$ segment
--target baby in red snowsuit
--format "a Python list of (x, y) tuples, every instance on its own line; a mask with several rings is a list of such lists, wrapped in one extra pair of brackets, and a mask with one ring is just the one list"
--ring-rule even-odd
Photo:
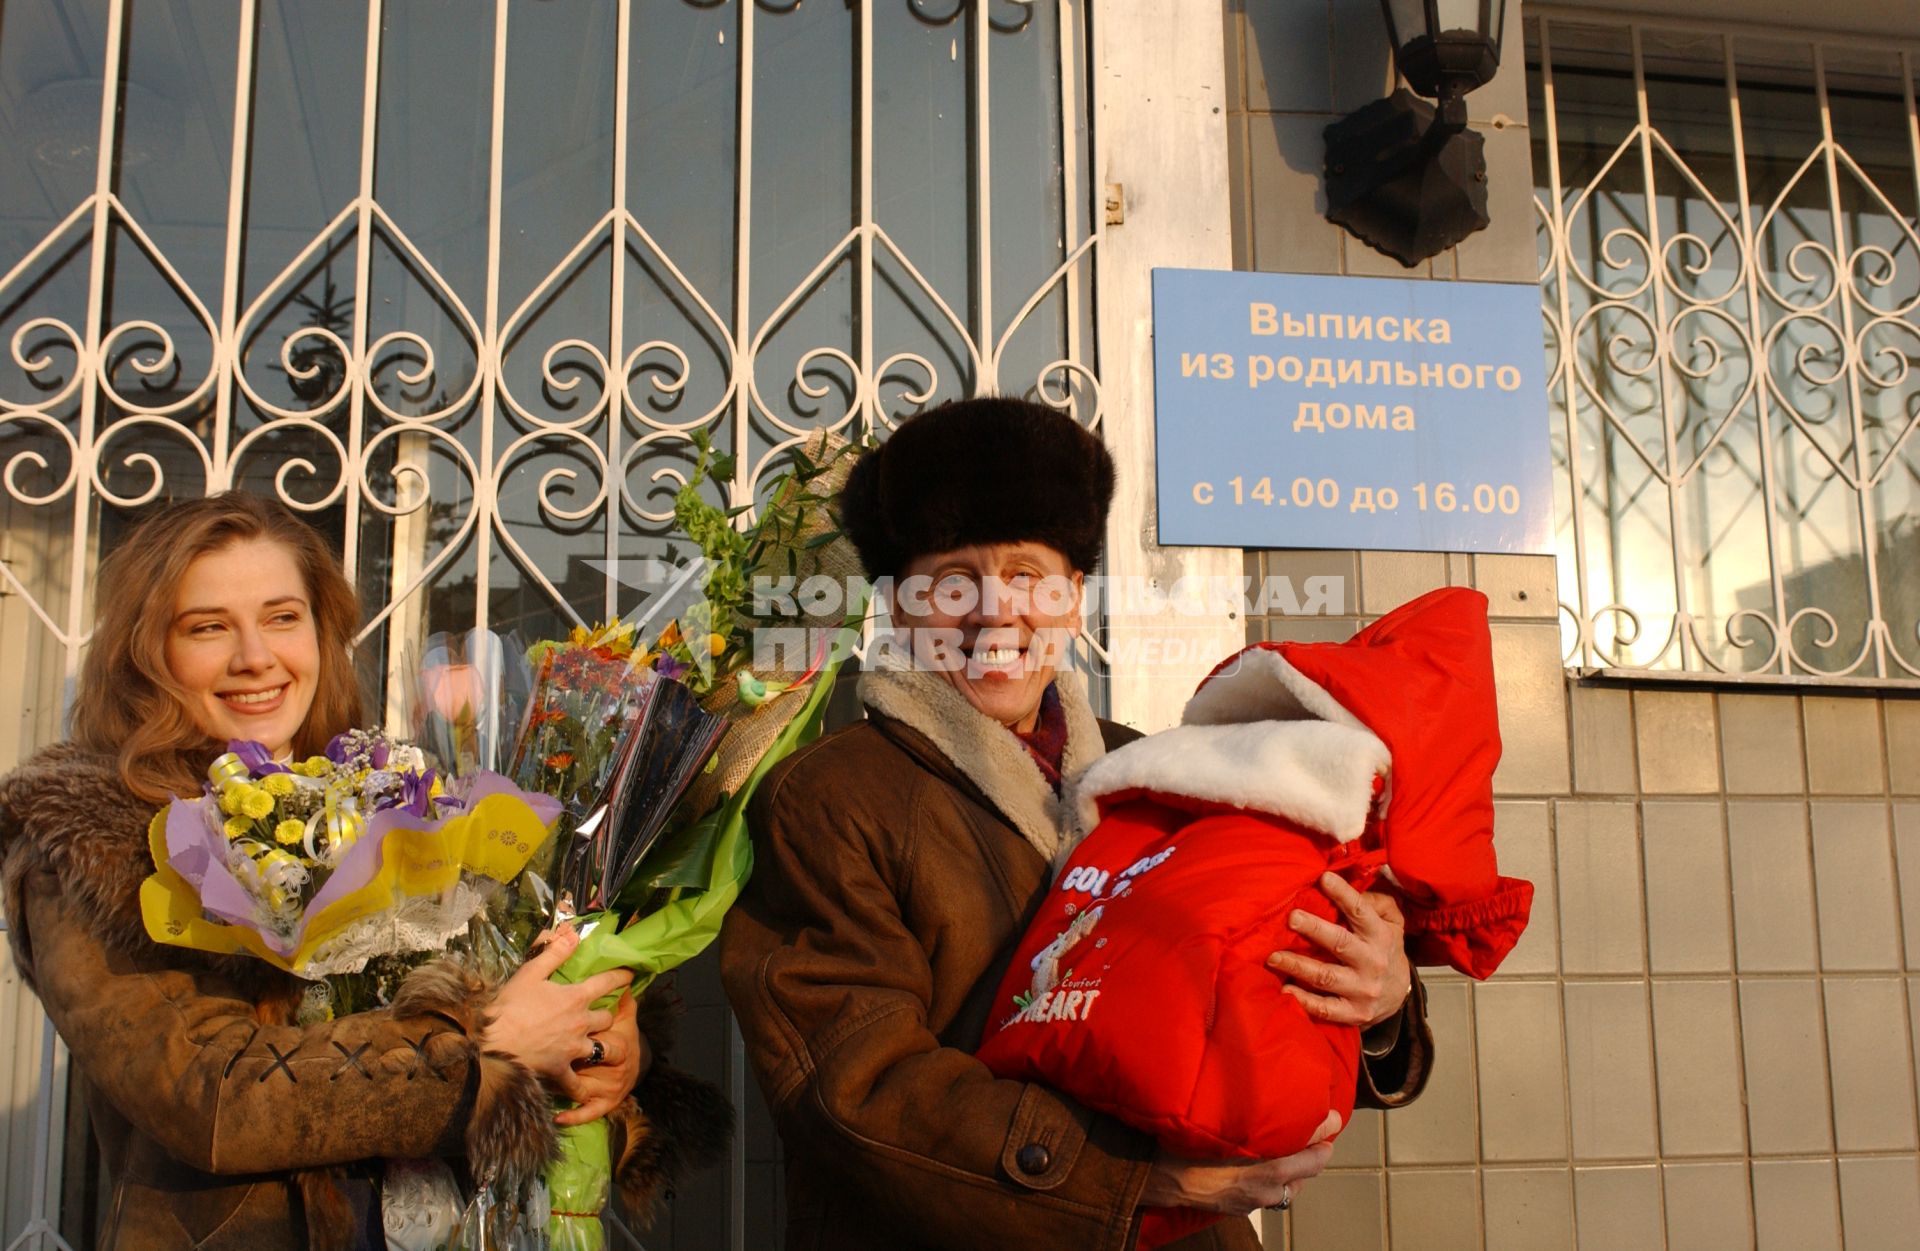
[[(997, 1075), (1042, 1082), (1155, 1135), (1169, 1154), (1202, 1158), (1272, 1159), (1302, 1150), (1331, 1110), (1350, 1120), (1357, 1076), (1359, 1030), (1312, 1020), (1265, 962), (1271, 953), (1305, 945), (1286, 923), (1296, 907), (1337, 920), (1317, 881), (1330, 868), (1362, 890), (1380, 883), (1401, 897), (1413, 962), (1449, 965), (1479, 979), (1490, 975), (1526, 926), (1532, 885), (1497, 875), (1493, 850), (1491, 775), (1500, 755), (1485, 597), (1451, 587), (1406, 604), (1342, 644), (1257, 644), (1227, 660), (1204, 681), (1175, 728), (1130, 743), (1099, 760), (1071, 785), (1084, 837), (1065, 854), (1053, 890), (1018, 949), (994, 1004), (998, 1019), (977, 1054)], [(1187, 1214), (1149, 1218), (1144, 1247), (1206, 1222)]]

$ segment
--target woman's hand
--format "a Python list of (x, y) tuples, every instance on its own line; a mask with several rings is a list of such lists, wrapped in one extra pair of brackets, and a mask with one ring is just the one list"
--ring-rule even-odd
[(1184, 1207), (1239, 1216), (1259, 1208), (1289, 1204), (1307, 1181), (1324, 1170), (1333, 1150), (1329, 1140), (1341, 1127), (1340, 1113), (1330, 1110), (1306, 1148), (1289, 1156), (1263, 1161), (1203, 1161), (1161, 1156), (1152, 1167), (1140, 1199), (1141, 1207)]
[(1319, 887), (1334, 902), (1345, 921), (1344, 927), (1296, 909), (1289, 923), (1292, 929), (1335, 957), (1335, 964), (1291, 952), (1274, 952), (1267, 966), (1292, 980), (1284, 987), (1315, 1020), (1366, 1028), (1386, 1020), (1398, 1013), (1411, 987), (1411, 970), (1404, 948), (1404, 916), (1393, 897), (1379, 892), (1360, 893), (1338, 875), (1329, 872), (1321, 876)]
[(583, 1124), (605, 1116), (626, 1097), (651, 1066), (652, 1054), (647, 1042), (637, 1029), (635, 996), (625, 992), (615, 1010), (612, 1027), (591, 1037), (602, 1044), (604, 1053), (599, 1065), (578, 1061), (558, 1084), (561, 1091), (580, 1106), (557, 1113), (556, 1122), (562, 1125)]
[(632, 971), (621, 969), (598, 974), (574, 985), (561, 985), (548, 980), (579, 945), (579, 935), (570, 926), (542, 935), (533, 948), (536, 953), (510, 978), (495, 997), (482, 1040), (485, 1048), (512, 1056), (535, 1073), (563, 1087), (573, 1074), (573, 1063), (591, 1056), (594, 1036), (610, 1029), (616, 1020), (614, 1011), (591, 1008), (591, 1003), (631, 983)]

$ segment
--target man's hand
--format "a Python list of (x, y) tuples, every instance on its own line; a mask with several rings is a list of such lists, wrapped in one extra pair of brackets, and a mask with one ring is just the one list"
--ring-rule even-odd
[(1290, 952), (1274, 952), (1267, 966), (1292, 980), (1283, 988), (1316, 1020), (1365, 1028), (1386, 1020), (1398, 1013), (1411, 987), (1411, 972), (1404, 948), (1404, 917), (1396, 900), (1380, 892), (1362, 893), (1331, 872), (1322, 875), (1319, 886), (1340, 911), (1345, 925), (1338, 925), (1297, 909), (1290, 920), (1291, 928), (1335, 958), (1333, 963)]
[(1260, 1208), (1290, 1203), (1307, 1181), (1324, 1170), (1333, 1150), (1329, 1140), (1343, 1125), (1338, 1112), (1330, 1110), (1306, 1148), (1292, 1155), (1265, 1161), (1204, 1161), (1167, 1157), (1157, 1159), (1150, 1172), (1139, 1203), (1145, 1207), (1185, 1207), (1240, 1216)]

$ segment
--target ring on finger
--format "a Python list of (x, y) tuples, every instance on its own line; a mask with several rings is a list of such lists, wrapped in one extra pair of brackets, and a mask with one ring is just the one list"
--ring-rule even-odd
[(1266, 1205), (1266, 1210), (1284, 1212), (1290, 1209), (1292, 1196), (1290, 1184), (1283, 1184), (1280, 1199), (1277, 1203)]
[(606, 1056), (606, 1050), (603, 1042), (598, 1039), (593, 1039), (589, 1055), (585, 1061), (585, 1066), (590, 1067), (598, 1066), (604, 1063)]

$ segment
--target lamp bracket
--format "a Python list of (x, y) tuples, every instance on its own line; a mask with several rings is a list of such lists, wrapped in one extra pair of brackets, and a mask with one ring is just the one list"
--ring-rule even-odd
[(1457, 94), (1443, 99), (1438, 109), (1402, 89), (1325, 128), (1327, 218), (1379, 251), (1411, 267), (1451, 247), (1488, 224), (1484, 137), (1466, 127), (1464, 102)]

